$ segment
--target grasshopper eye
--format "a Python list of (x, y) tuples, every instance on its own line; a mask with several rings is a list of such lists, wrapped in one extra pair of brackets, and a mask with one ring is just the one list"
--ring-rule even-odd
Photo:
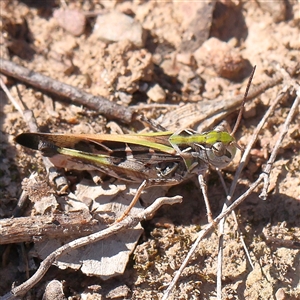
[(212, 149), (213, 152), (216, 157), (224, 157), (225, 160), (225, 156), (226, 157), (231, 160), (234, 157), (235, 153), (235, 148), (233, 152), (231, 149), (232, 147), (227, 146), (225, 145), (221, 142), (217, 142), (213, 144)]
[[(217, 142), (213, 144), (212, 149), (212, 150), (214, 154), (215, 155), (219, 157), (224, 156), (224, 155), (228, 156), (226, 152), (226, 146), (221, 142)], [(231, 157), (230, 153), (228, 153), (230, 156)]]

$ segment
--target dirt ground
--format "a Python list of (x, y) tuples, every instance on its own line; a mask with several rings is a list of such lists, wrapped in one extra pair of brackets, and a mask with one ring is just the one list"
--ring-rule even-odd
[[(172, 131), (188, 127), (197, 130), (223, 119), (234, 125), (238, 112), (238, 104), (232, 109), (228, 104), (244, 94), (252, 67), (256, 65), (252, 88), (273, 80), (279, 76), (283, 78), (248, 102), (236, 137), (240, 146), (245, 148), (261, 118), (284, 87), (289, 87), (288, 92), (276, 107), (260, 134), (238, 184), (234, 197), (238, 197), (257, 179), (269, 157), (296, 96), (292, 85), (299, 78), (300, 36), (300, 4), (297, 0), (274, 1), (260, 1), (222, 0), (216, 2), (202, 1), (125, 1), (14, 0), (0, 2), (1, 16), (0, 57), (94, 95), (103, 97), (146, 116)], [(268, 198), (264, 201), (259, 198), (261, 188), (254, 191), (236, 210), (239, 227), (254, 267), (249, 262), (232, 216), (226, 219), (223, 252), (222, 299), (300, 299), (300, 117), (298, 108), (272, 169)], [(144, 231), (131, 255), (124, 273), (104, 281), (96, 276), (86, 276), (80, 270), (62, 269), (52, 266), (40, 282), (30, 290), (25, 299), (42, 299), (47, 281), (56, 279), (63, 284), (64, 295), (69, 299), (161, 299), (164, 291), (178, 269), (200, 231), (207, 223), (204, 201), (196, 180), (189, 180), (168, 190), (168, 196), (183, 195), (183, 203), (161, 208), (151, 220), (143, 221)], [(95, 133), (128, 132), (142, 129), (138, 122), (127, 122), (123, 116), (112, 117), (48, 93), (17, 80), (1, 75), (13, 96), (23, 102), (27, 108), (33, 111), (38, 127), (44, 132), (75, 133)], [(30, 128), (1, 90), (0, 130), (1, 134), (0, 155), (0, 215), (3, 220), (10, 218), (22, 191), (22, 180), (35, 171), (44, 179), (46, 175), (40, 154), (23, 148), (14, 142), (14, 137)], [(216, 228), (213, 233), (204, 239), (181, 276), (170, 299), (216, 299), (217, 258), (218, 232)], [(0, 245), (0, 294), (4, 295), (15, 285), (22, 283), (35, 271), (42, 260), (32, 257), (33, 242)], [(226, 197), (216, 171), (212, 170), (207, 177), (208, 194), (214, 218), (219, 214)], [(222, 172), (226, 185), (230, 186), (241, 155), (239, 152), (233, 163)], [(29, 202), (21, 215), (35, 217), (38, 213)], [(221, 105), (222, 116), (216, 117), (215, 105)], [(73, 189), (76, 189), (77, 175), (72, 174)], [(294, 76), (289, 75), (290, 70), (294, 70)], [(105, 18), (96, 20), (98, 15)]]

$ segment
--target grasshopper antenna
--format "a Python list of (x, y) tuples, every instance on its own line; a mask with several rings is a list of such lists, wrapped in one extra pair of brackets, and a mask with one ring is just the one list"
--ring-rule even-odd
[(249, 78), (245, 93), (243, 99), (239, 113), (239, 114), (236, 121), (235, 125), (231, 133), (231, 137), (232, 135), (233, 137), (236, 132), (241, 121), (244, 108), (247, 98), (247, 97), (250, 87), (256, 68), (256, 66), (254, 66)]

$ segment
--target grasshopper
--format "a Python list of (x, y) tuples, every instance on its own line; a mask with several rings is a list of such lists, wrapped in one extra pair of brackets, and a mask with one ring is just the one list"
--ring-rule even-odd
[(236, 147), (234, 138), (228, 132), (216, 130), (205, 133), (196, 134), (186, 130), (178, 135), (169, 131), (139, 134), (126, 134), (122, 135), (114, 134), (70, 134), (22, 133), (15, 138), (16, 142), (28, 148), (41, 151), (44, 156), (48, 157), (55, 166), (66, 169), (87, 170), (97, 170), (113, 177), (129, 182), (141, 182), (145, 180), (151, 185), (175, 185), (188, 178), (193, 174), (198, 174), (207, 168), (207, 164), (219, 168), (223, 168), (231, 162), (236, 152)]
[[(115, 134), (63, 134), (41, 133), (22, 133), (15, 138), (16, 142), (25, 147), (40, 151), (57, 167), (68, 169), (85, 170), (97, 170), (115, 178), (130, 182), (144, 182), (144, 187), (155, 186), (169, 186), (176, 185), (196, 174), (200, 176), (207, 170), (209, 165), (219, 169), (226, 167), (234, 158), (238, 146), (233, 135), (240, 121), (243, 108), (254, 72), (254, 68), (249, 80), (240, 112), (234, 129), (231, 134), (225, 130), (224, 126), (220, 126), (209, 132), (197, 133), (191, 130), (184, 130), (179, 132), (163, 131), (159, 132), (121, 135)], [(131, 207), (138, 201), (136, 196)]]

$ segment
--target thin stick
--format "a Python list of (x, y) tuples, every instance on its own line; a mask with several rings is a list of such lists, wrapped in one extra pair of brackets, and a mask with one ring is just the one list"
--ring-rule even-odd
[(140, 213), (133, 217), (127, 216), (123, 221), (116, 223), (109, 227), (99, 232), (92, 234), (88, 236), (77, 239), (69, 243), (64, 245), (53, 252), (44, 259), (39, 268), (36, 272), (32, 277), (22, 284), (14, 288), (7, 294), (0, 298), (2, 300), (10, 300), (15, 299), (24, 295), (35, 285), (39, 282), (53, 263), (62, 255), (67, 253), (71, 250), (102, 240), (110, 236), (119, 232), (135, 226), (141, 221), (148, 218), (151, 218), (155, 211), (159, 209), (163, 205), (171, 205), (177, 203), (179, 203), (183, 200), (181, 196), (170, 197), (163, 197), (159, 198), (150, 206)]
[[(203, 100), (196, 104), (187, 104), (177, 109), (170, 112), (165, 115), (162, 121), (162, 125), (167, 128), (171, 128), (174, 127), (178, 128), (178, 124), (184, 123), (185, 128), (193, 128), (196, 124), (200, 124), (196, 130), (204, 131), (218, 123), (219, 123), (231, 113), (239, 109), (244, 97), (243, 95), (239, 95), (228, 99), (224, 99), (217, 101)], [(283, 77), (281, 73), (277, 73), (273, 78), (262, 83), (257, 86), (252, 86), (247, 97), (247, 101), (249, 101), (268, 89), (273, 87), (277, 85), (283, 81)]]
[[(217, 299), (221, 299), (222, 297), (222, 275), (223, 265), (222, 263), (223, 261), (224, 231), (225, 218), (223, 218), (220, 222), (218, 228), (219, 239), (218, 244), (217, 268)], [(228, 190), (223, 177), (220, 171), (221, 170), (217, 170), (220, 179), (224, 190), (226, 195), (228, 194)], [(227, 203), (224, 203), (222, 210), (223, 211), (228, 207)], [(232, 211), (232, 214), (235, 215), (234, 211)], [(235, 220), (235, 221), (237, 225), (236, 218)]]
[(110, 119), (117, 119), (126, 124), (131, 123), (134, 118), (134, 111), (112, 102), (101, 96), (95, 96), (85, 92), (70, 85), (60, 82), (49, 77), (33, 71), (7, 60), (0, 58), (0, 73), (15, 78), (20, 81), (35, 87), (35, 88), (72, 100), (75, 104), (82, 105), (96, 111)]
[(275, 160), (283, 140), (288, 131), (289, 126), (295, 114), (297, 109), (299, 109), (300, 99), (300, 88), (299, 85), (296, 92), (297, 96), (296, 99), (295, 99), (290, 111), (283, 126), (283, 128), (278, 139), (277, 140), (270, 157), (264, 170), (264, 172), (268, 175), (268, 179), (265, 183), (261, 193), (260, 195), (260, 199), (261, 197), (264, 201), (267, 197), (267, 192), (270, 182), (269, 183), (269, 178), (272, 166)]
[(206, 208), (207, 215), (208, 219), (208, 223), (214, 222), (213, 221), (212, 214), (211, 210), (210, 205), (207, 194), (207, 185), (202, 174), (198, 175), (198, 180), (202, 193)]
[(242, 115), (244, 110), (245, 102), (246, 104), (248, 94), (251, 84), (256, 68), (256, 66), (254, 66), (249, 78), (245, 93), (243, 99), (239, 113), (234, 127), (231, 133), (231, 134), (233, 137), (238, 128), (241, 120), (242, 119)]
[(189, 252), (180, 267), (178, 271), (176, 272), (174, 277), (172, 281), (167, 289), (164, 294), (162, 300), (167, 300), (171, 292), (174, 288), (183, 271), (191, 259), (192, 256), (196, 250), (198, 245), (202, 239), (206, 236), (214, 229), (216, 224), (219, 224), (220, 221), (230, 213), (246, 199), (256, 188), (259, 184), (263, 181), (266, 174), (261, 174), (257, 180), (252, 184), (246, 192), (242, 195), (223, 212), (217, 217), (214, 219), (212, 223), (208, 224), (206, 228), (200, 231), (198, 237), (192, 246)]
[(283, 97), (284, 97), (285, 93), (281, 92), (276, 98), (263, 117), (257, 126), (247, 146), (241, 159), (233, 181), (230, 188), (229, 194), (227, 198), (228, 201), (231, 201), (231, 199), (235, 190), (238, 180), (247, 160), (251, 150), (257, 139), (258, 135), (258, 134), (264, 125), (269, 116), (274, 112), (276, 106)]
[[(223, 207), (224, 210), (231, 202), (232, 197), (236, 187), (238, 180), (250, 153), (251, 150), (258, 137), (258, 135), (265, 123), (267, 119), (274, 111), (276, 106), (285, 94), (283, 90), (276, 98), (268, 110), (264, 115), (264, 116), (257, 126), (254, 132), (250, 141), (247, 145), (246, 149), (241, 159), (239, 166), (237, 170), (228, 195), (227, 200)], [(222, 269), (221, 264), (222, 260), (221, 257), (223, 252), (222, 249), (224, 233), (224, 228), (225, 218), (220, 222), (219, 231), (220, 236), (219, 241), (219, 247), (220, 251), (218, 257), (218, 261), (217, 284), (217, 298), (220, 299), (221, 295), (222, 286), (221, 281)], [(244, 248), (246, 255), (251, 266), (253, 269), (253, 263), (252, 263), (248, 249), (247, 249), (239, 227), (238, 228), (238, 233), (240, 234), (240, 238)], [(277, 154), (278, 150), (275, 150), (275, 146), (272, 153)], [(277, 142), (279, 147), (282, 141), (280, 141), (278, 138)], [(268, 180), (264, 180), (264, 185), (268, 184)], [(234, 212), (233, 213), (236, 221), (236, 216)], [(297, 102), (297, 99), (294, 100)], [(291, 120), (288, 121), (291, 122)]]
[[(264, 189), (269, 178), (270, 167), (274, 163), (278, 150), (274, 147), (271, 155), (269, 159), (265, 168), (256, 181), (252, 184), (250, 186), (247, 191), (243, 194), (236, 200), (226, 209), (219, 214), (219, 216), (214, 219), (213, 223), (208, 224), (206, 228), (199, 232), (198, 237), (192, 246), (190, 250), (180, 267), (178, 271), (176, 272), (174, 277), (164, 294), (162, 300), (167, 300), (170, 294), (174, 288), (183, 271), (187, 265), (190, 260), (201, 240), (213, 230), (215, 224), (219, 224), (222, 219), (224, 218), (243, 202), (258, 186), (263, 180), (264, 184)], [(299, 106), (300, 100), (299, 93), (300, 95), (300, 89), (298, 88), (297, 92), (297, 96), (292, 106), (285, 123), (282, 131), (276, 145), (283, 139), (287, 132), (290, 123), (296, 111)]]
[[(30, 132), (38, 132), (38, 127), (32, 111), (27, 109), (23, 103), (20, 99), (15, 99), (11, 94), (4, 83), (0, 77), (0, 85), (14, 106), (19, 112), (28, 126), (30, 130)], [(42, 159), (46, 170), (49, 175), (50, 180), (55, 183), (56, 186), (59, 193), (65, 193), (65, 192), (68, 188), (68, 184), (67, 180), (62, 174), (62, 173), (57, 170), (50, 161), (49, 158), (42, 156)], [(23, 195), (23, 200), (25, 195)], [(1, 60), (0, 58), (0, 62), (1, 64)], [(49, 171), (51, 168), (51, 172)]]
[[(222, 299), (222, 269), (223, 256), (224, 234), (224, 226), (226, 219), (227, 218), (225, 218), (220, 221), (219, 228), (219, 240), (218, 247), (217, 270), (217, 299), (220, 300)], [(231, 134), (233, 137), (238, 128), (242, 118), (242, 116), (250, 87), (256, 68), (256, 66), (255, 65), (250, 75), (244, 96), (236, 122)], [(218, 172), (219, 176), (221, 179), (222, 184), (226, 193), (227, 196), (228, 194), (227, 188), (226, 186), (222, 176), (221, 176), (220, 172)], [(235, 212), (234, 211), (232, 212), (239, 234), (241, 233), (241, 232), (239, 228)], [(224, 204), (222, 211), (224, 211), (228, 206), (230, 201), (226, 201), (228, 202)], [(245, 245), (244, 241), (243, 244), (245, 248), (247, 254), (249, 252), (248, 251), (245, 246)], [(242, 239), (242, 235), (240, 235), (241, 239)], [(250, 261), (250, 262), (252, 266), (252, 262)]]
[[(1, 78), (0, 79), (0, 85), (3, 90), (11, 102), (20, 114), (21, 115), (23, 116), (24, 109), (25, 111), (24, 105), (18, 101), (16, 101), (14, 97), (11, 94), (7, 88), (5, 84)], [(0, 63), (1, 65), (1, 60)]]
[(121, 217), (116, 220), (115, 223), (117, 223), (123, 220), (129, 213), (133, 207), (134, 207), (138, 200), (142, 192), (145, 188), (147, 184), (147, 182), (145, 179), (139, 187), (135, 194), (133, 199), (130, 204)]
[(134, 105), (129, 106), (136, 111), (142, 110), (142, 111), (146, 109), (147, 110), (163, 108), (169, 109), (178, 108), (178, 105), (176, 104), (165, 104), (149, 103), (151, 104), (140, 103), (142, 104)]
[[(218, 228), (219, 240), (218, 247), (217, 268), (217, 299), (222, 299), (222, 279), (223, 255), (224, 235), (225, 229), (224, 231), (224, 226), (226, 219), (227, 218), (223, 218), (220, 222)], [(239, 236), (245, 252), (252, 269), (254, 269), (254, 266), (244, 240), (242, 232), (240, 229), (235, 211), (233, 210), (231, 213), (233, 217)], [(219, 170), (217, 170), (226, 195), (228, 195), (228, 190), (226, 186), (225, 182), (221, 173)], [(223, 211), (231, 204), (228, 200), (224, 203), (222, 210)]]

